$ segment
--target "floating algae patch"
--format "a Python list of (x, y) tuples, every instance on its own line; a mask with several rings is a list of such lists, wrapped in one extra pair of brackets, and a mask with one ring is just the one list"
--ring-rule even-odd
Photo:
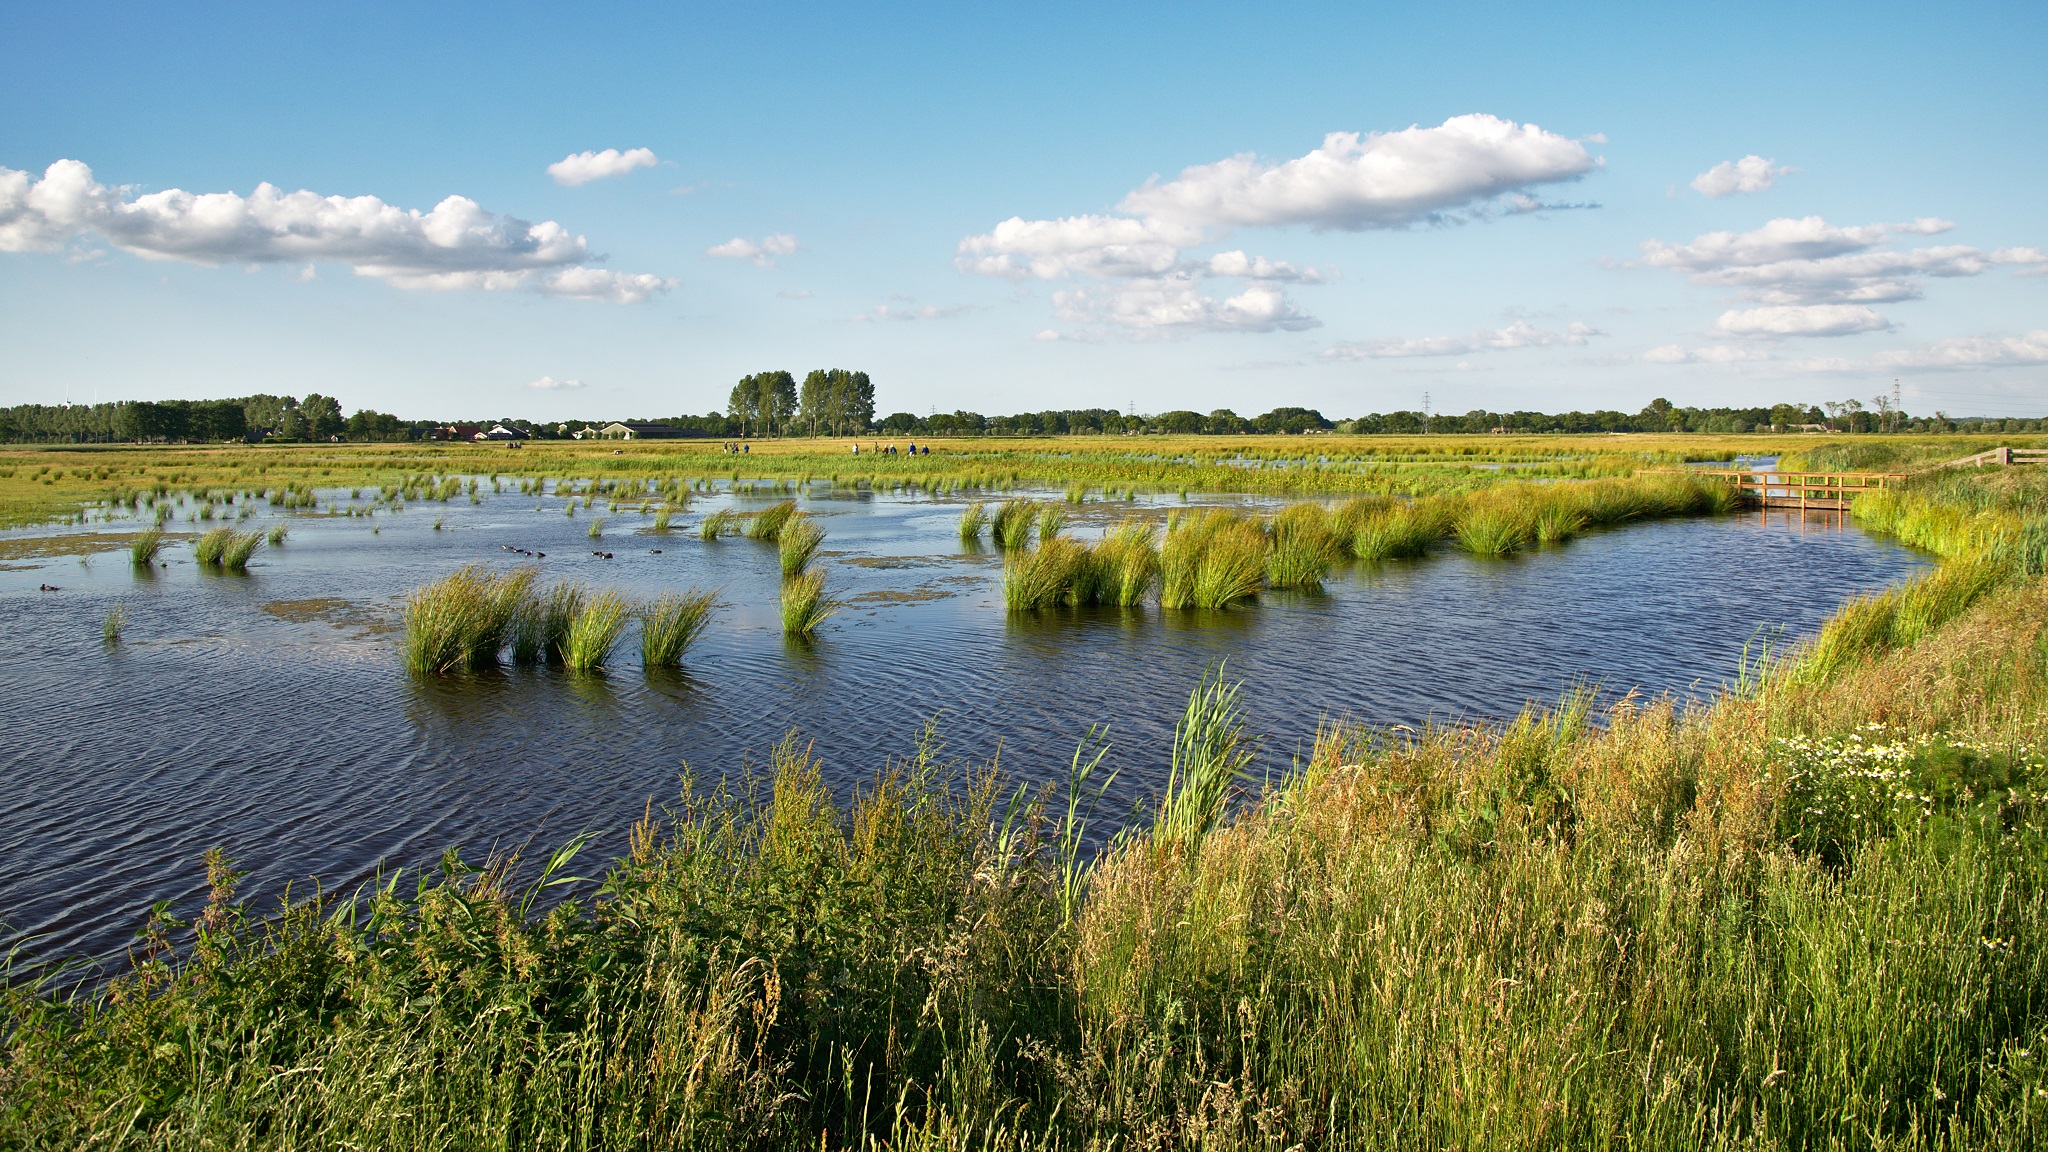
[(920, 568), (938, 566), (944, 562), (928, 556), (884, 556), (878, 557), (852, 556), (841, 553), (821, 552), (820, 556), (831, 556), (841, 563), (861, 568), (883, 570)]
[(261, 611), (275, 618), (294, 623), (325, 623), (335, 628), (356, 631), (365, 635), (380, 635), (397, 632), (397, 625), (389, 614), (358, 602), (340, 598), (317, 597), (313, 598), (269, 601), (260, 606)]
[[(121, 533), (76, 533), (54, 536), (28, 537), (0, 540), (0, 561), (12, 561), (53, 558), (94, 553), (128, 548), (142, 533), (138, 531)], [(164, 533), (165, 540), (187, 538), (189, 534)]]
[(942, 588), (931, 585), (924, 585), (910, 590), (894, 589), (873, 590), (848, 597), (848, 604), (901, 604), (931, 602), (958, 595), (957, 591)]

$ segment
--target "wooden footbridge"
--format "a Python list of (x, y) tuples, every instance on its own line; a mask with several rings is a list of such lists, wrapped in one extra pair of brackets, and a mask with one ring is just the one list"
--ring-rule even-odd
[(1795, 508), (1803, 510), (1847, 510), (1857, 495), (1872, 490), (1890, 487), (1908, 479), (1904, 473), (1873, 473), (1789, 472), (1737, 469), (1684, 469), (1671, 471), (1693, 476), (1718, 479), (1731, 483), (1744, 504), (1767, 508)]

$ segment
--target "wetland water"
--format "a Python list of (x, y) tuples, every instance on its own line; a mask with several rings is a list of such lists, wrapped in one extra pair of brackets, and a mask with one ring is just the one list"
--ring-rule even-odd
[[(242, 527), (290, 523), (289, 540), (260, 552), (246, 577), (203, 572), (180, 541), (152, 574), (134, 573), (124, 551), (57, 540), (89, 531), (132, 532), (141, 520), (3, 534), (0, 588), (9, 658), (0, 671), (0, 943), (28, 934), (35, 955), (118, 956), (158, 899), (187, 916), (204, 900), (201, 852), (219, 844), (248, 869), (259, 909), (287, 882), (348, 889), (383, 867), (419, 865), (456, 846), (470, 859), (526, 844), (542, 854), (584, 829), (604, 830), (587, 853), (616, 855), (632, 819), (675, 796), (680, 775), (735, 773), (793, 729), (812, 742), (840, 792), (913, 749), (921, 725), (936, 715), (949, 757), (1000, 762), (1017, 777), (1057, 778), (1089, 725), (1107, 724), (1120, 779), (1104, 813), (1124, 813), (1163, 783), (1172, 724), (1203, 669), (1227, 659), (1269, 768), (1283, 768), (1330, 718), (1386, 724), (1504, 716), (1584, 682), (1652, 694), (1708, 692), (1729, 677), (1760, 625), (1805, 636), (1845, 598), (1906, 579), (1929, 561), (1829, 517), (1779, 513), (1638, 524), (1508, 560), (1482, 560), (1445, 548), (1426, 560), (1337, 571), (1322, 594), (1269, 594), (1256, 606), (1224, 613), (1163, 613), (1155, 607), (1011, 618), (1002, 608), (998, 558), (962, 552), (955, 530), (962, 500), (819, 490), (803, 503), (828, 531), (823, 569), (844, 607), (807, 646), (780, 635), (774, 546), (740, 538), (703, 543), (693, 529), (704, 511), (766, 508), (771, 499), (700, 494), (669, 536), (643, 534), (652, 517), (508, 493), (353, 518), (262, 510)], [(644, 595), (687, 585), (719, 589), (723, 606), (680, 675), (644, 675), (632, 630), (606, 674), (513, 668), (419, 684), (401, 671), (395, 633), (405, 592), (469, 562), (516, 563), (506, 545), (547, 553), (542, 574)], [(1071, 508), (1071, 532), (1085, 538), (1126, 514), (1163, 517), (1171, 501)], [(100, 621), (118, 603), (127, 613), (123, 642), (103, 644)], [(594, 513), (608, 520), (601, 542), (586, 536)]]

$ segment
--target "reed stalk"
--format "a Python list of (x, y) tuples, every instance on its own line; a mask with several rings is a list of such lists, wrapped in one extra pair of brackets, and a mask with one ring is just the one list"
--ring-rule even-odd
[(972, 501), (962, 510), (958, 528), (959, 538), (964, 542), (970, 544), (978, 543), (989, 522), (988, 514), (983, 501)]
[(822, 571), (812, 571), (783, 582), (781, 593), (781, 616), (785, 637), (806, 638), (814, 634), (819, 625), (836, 611), (837, 605), (825, 596), (825, 577)]
[(776, 541), (786, 523), (800, 514), (795, 500), (784, 500), (755, 515), (747, 528), (746, 533), (750, 538), (765, 541)]
[(132, 542), (129, 550), (132, 565), (139, 568), (147, 568), (153, 564), (163, 546), (165, 535), (160, 527), (153, 525), (141, 531)]
[(642, 661), (646, 668), (672, 668), (680, 666), (686, 653), (708, 626), (715, 603), (715, 594), (703, 591), (684, 593), (665, 592), (641, 609)]
[(799, 514), (786, 520), (778, 537), (778, 548), (781, 571), (784, 578), (794, 578), (806, 572), (826, 535), (824, 529), (811, 517)]
[(1029, 547), (1036, 506), (1034, 501), (1019, 499), (1005, 502), (998, 506), (992, 520), (991, 529), (993, 542), (1005, 552), (1017, 552)]
[(602, 668), (609, 660), (633, 611), (625, 596), (608, 589), (588, 595), (571, 622), (561, 651), (564, 666), (577, 671), (592, 671)]

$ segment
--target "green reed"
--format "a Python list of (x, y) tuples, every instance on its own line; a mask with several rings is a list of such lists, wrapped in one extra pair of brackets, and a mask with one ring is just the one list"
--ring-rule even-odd
[(1036, 501), (1017, 499), (1000, 503), (992, 519), (991, 530), (993, 542), (1001, 549), (1008, 552), (1021, 551), (1029, 546), (1033, 522), (1037, 510)]
[(511, 629), (527, 608), (539, 570), (528, 565), (505, 572), (493, 572), (480, 565), (470, 565), (433, 584), (417, 589), (407, 599), (401, 643), (401, 656), (406, 669), (416, 675), (437, 675), (483, 667), (495, 663)]
[(1148, 523), (1127, 521), (1111, 528), (1095, 546), (1096, 569), (1101, 574), (1101, 601), (1125, 607), (1135, 606), (1143, 602), (1158, 579), (1160, 568), (1157, 527)]
[(262, 533), (256, 531), (238, 532), (231, 528), (222, 527), (210, 530), (201, 536), (194, 549), (195, 558), (203, 565), (229, 571), (245, 571), (252, 556), (263, 541)]
[(1065, 527), (1067, 515), (1066, 510), (1059, 505), (1048, 502), (1039, 507), (1036, 519), (1036, 526), (1040, 542), (1058, 536)]
[(575, 671), (590, 671), (600, 669), (608, 662), (628, 622), (634, 614), (631, 605), (621, 593), (607, 589), (588, 594), (571, 620), (562, 647), (562, 660), (565, 666)]
[(267, 534), (266, 539), (269, 546), (274, 548), (282, 546), (289, 534), (289, 529), (288, 525), (281, 523), (272, 527)]
[(670, 505), (664, 504), (655, 511), (651, 527), (656, 534), (666, 534), (670, 531), (673, 509)]
[(825, 594), (825, 577), (823, 571), (812, 571), (783, 581), (780, 600), (781, 617), (785, 637), (804, 638), (811, 636), (824, 621), (836, 611), (837, 605)]
[(525, 598), (511, 626), (512, 659), (521, 664), (559, 662), (565, 659), (568, 637), (574, 622), (583, 610), (587, 593), (581, 585), (563, 580)]
[(152, 525), (139, 533), (131, 543), (129, 551), (132, 565), (139, 568), (145, 568), (152, 565), (164, 545), (165, 535), (160, 527)]
[(959, 521), (958, 530), (959, 538), (964, 542), (970, 544), (978, 543), (989, 522), (989, 517), (983, 501), (972, 501), (962, 511)]
[(1160, 548), (1160, 605), (1166, 608), (1222, 608), (1255, 595), (1265, 582), (1267, 539), (1256, 522), (1228, 510), (1211, 508), (1172, 519)]
[(737, 534), (746, 520), (746, 516), (735, 509), (723, 508), (715, 511), (705, 517), (699, 524), (699, 535), (702, 540), (709, 541), (715, 540), (723, 536)]
[(807, 571), (826, 535), (825, 530), (811, 517), (799, 514), (785, 521), (777, 539), (781, 572), (784, 578), (798, 577)]
[(745, 533), (752, 539), (767, 541), (777, 540), (786, 523), (800, 514), (795, 500), (784, 500), (756, 514), (748, 526)]
[(125, 608), (117, 604), (106, 611), (102, 623), (102, 641), (110, 644), (120, 642), (126, 618)]
[(592, 519), (587, 532), (589, 538), (595, 540), (602, 537), (606, 519), (600, 516)]
[(1287, 506), (1271, 522), (1265, 575), (1267, 583), (1277, 589), (1317, 587), (1345, 552), (1336, 518), (1326, 509), (1312, 502)]
[(1004, 566), (1003, 592), (1006, 607), (1013, 611), (1034, 611), (1059, 605), (1093, 602), (1096, 597), (1092, 579), (1093, 559), (1090, 550), (1076, 541), (1056, 535), (1040, 540), (1037, 547), (1009, 554)]
[(664, 592), (640, 609), (643, 665), (648, 668), (672, 668), (680, 666), (686, 653), (708, 626), (716, 603), (714, 593), (694, 590), (687, 593)]

